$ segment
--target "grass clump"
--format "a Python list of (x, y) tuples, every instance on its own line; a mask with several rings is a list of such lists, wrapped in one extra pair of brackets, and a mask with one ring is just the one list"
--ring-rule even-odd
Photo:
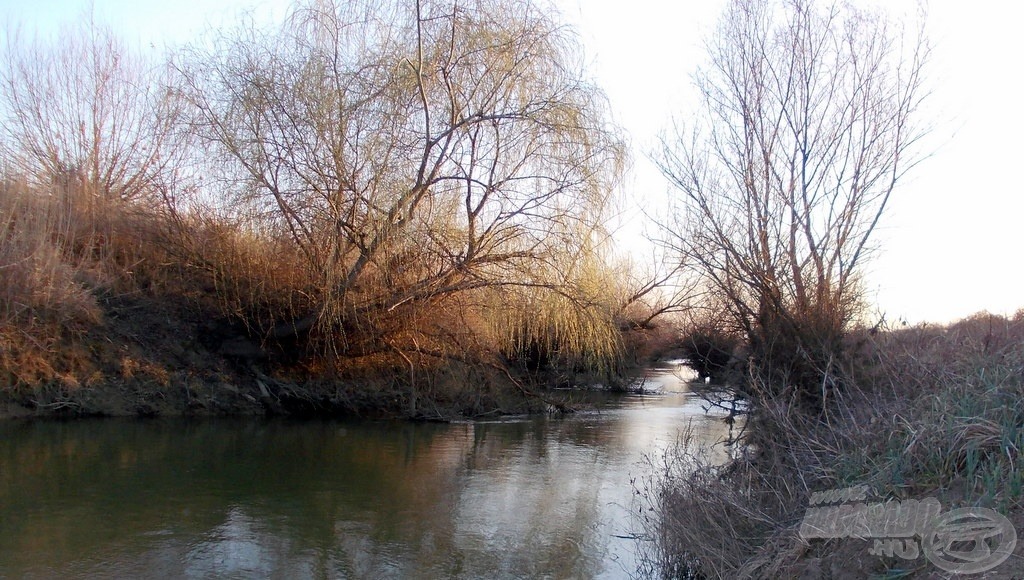
[(994, 508), (1018, 526), (1024, 521), (1024, 483), (1019, 466), (1024, 430), (1024, 310), (1011, 317), (979, 314), (946, 326), (926, 325), (853, 332), (845, 345), (861, 364), (845, 369), (850, 387), (834, 394), (820, 418), (797, 412), (784, 400), (773, 399), (758, 418), (756, 444), (736, 447), (736, 457), (726, 463), (709, 461), (709, 453), (679, 448), (670, 455), (647, 497), (657, 517), (647, 524), (656, 546), (647, 557), (651, 574), (666, 577), (783, 577), (806, 573), (825, 577), (888, 573), (890, 567), (911, 566), (921, 578), (935, 571), (920, 562), (894, 561), (868, 555), (868, 543), (851, 539), (805, 541), (797, 533), (813, 492), (867, 485), (873, 501), (937, 498), (945, 510), (969, 506)]

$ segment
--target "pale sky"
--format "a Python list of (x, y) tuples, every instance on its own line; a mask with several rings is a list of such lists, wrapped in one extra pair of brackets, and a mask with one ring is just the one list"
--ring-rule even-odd
[[(933, 153), (895, 193), (876, 238), (881, 248), (866, 270), (869, 290), (875, 304), (891, 320), (946, 322), (982, 310), (1008, 315), (1024, 306), (1024, 274), (1020, 256), (1024, 246), (1024, 181), (1017, 173), (1024, 160), (1024, 119), (1018, 82), (1024, 50), (1018, 38), (1024, 15), (1024, 3), (989, 0), (931, 0), (928, 32), (936, 48), (930, 74), (934, 89), (929, 109), (935, 129), (928, 142)], [(664, 216), (667, 185), (645, 156), (673, 115), (684, 120), (695, 107), (689, 78), (702, 58), (702, 36), (713, 27), (724, 0), (556, 0), (567, 20), (579, 30), (593, 75), (609, 96), (617, 122), (629, 132), (635, 164), (625, 190), (627, 196), (656, 216)], [(261, 15), (280, 16), (286, 11), (288, 0), (93, 0), (95, 19), (112, 24), (130, 42), (159, 47), (191, 40), (207, 27), (231, 22), (240, 9), (250, 9)], [(38, 29), (49, 32), (88, 13), (89, 0), (0, 0), (0, 20), (21, 25), (26, 33)], [(643, 225), (635, 210), (633, 221), (621, 230), (625, 243), (636, 240)], [(914, 0), (896, 0), (911, 7)]]

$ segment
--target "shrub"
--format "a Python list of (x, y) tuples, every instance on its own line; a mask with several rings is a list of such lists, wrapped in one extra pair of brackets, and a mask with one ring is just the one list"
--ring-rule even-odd
[(710, 378), (717, 380), (722, 378), (724, 374), (734, 361), (734, 353), (741, 342), (736, 337), (724, 331), (708, 326), (694, 329), (684, 334), (680, 341), (682, 354), (684, 358), (688, 360), (688, 365), (696, 371), (699, 379)]
[(831, 393), (821, 418), (794, 411), (792, 399), (772, 398), (743, 427), (758, 430), (756, 442), (736, 451), (738, 458), (726, 463), (711, 461), (709, 453), (682, 446), (670, 454), (649, 496), (649, 505), (657, 515), (649, 529), (657, 547), (647, 556), (650, 569), (674, 577), (784, 577), (797, 574), (809, 548), (828, 563), (860, 572), (884, 572), (885, 562), (876, 558), (856, 565), (835, 545), (809, 547), (796, 533), (812, 492), (867, 484), (881, 499), (937, 497), (944, 506), (985, 505), (1018, 519), (1024, 507), (1024, 478), (1017, 467), (1024, 433), (1024, 321), (982, 313), (944, 327), (929, 325), (853, 333), (843, 346), (859, 364), (842, 369), (849, 388)]

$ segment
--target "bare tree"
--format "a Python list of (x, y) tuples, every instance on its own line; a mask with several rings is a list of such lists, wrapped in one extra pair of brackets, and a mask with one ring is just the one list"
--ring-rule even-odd
[(603, 94), (585, 81), (576, 43), (549, 13), (531, 1), (360, 1), (354, 2), (313, 2), (297, 7), (282, 28), (268, 32), (249, 26), (218, 40), (210, 50), (195, 49), (179, 63), (196, 130), (205, 138), (218, 173), (226, 176), (233, 202), (286, 236), (300, 252), (311, 277), (307, 310), (282, 321), (270, 332), (279, 336), (319, 329), (334, 335), (353, 324), (378, 324), (381, 316), (399, 313), (412, 321), (414, 309), (454, 294), (514, 287), (562, 291), (551, 271), (565, 272), (594, 232), (623, 164), (623, 144), (607, 119)]
[(27, 39), (16, 30), (9, 31), (0, 58), (0, 128), (10, 169), (46, 185), (75, 181), (98, 199), (125, 201), (159, 195), (172, 178), (183, 149), (178, 146), (174, 126), (176, 109), (160, 79), (159, 69), (125, 47), (108, 28), (88, 20), (62, 30), (59, 42), (41, 38)]
[(899, 180), (922, 159), (917, 148), (925, 130), (917, 121), (924, 92), (922, 74), (929, 48), (920, 30), (907, 32), (890, 24), (882, 14), (859, 9), (845, 3), (823, 3), (812, 0), (733, 0), (709, 43), (709, 65), (695, 76), (704, 106), (691, 132), (680, 130), (663, 142), (658, 162), (681, 196), (669, 243), (679, 255), (696, 266), (711, 291), (723, 298), (733, 324), (748, 338), (754, 370), (772, 394), (788, 393), (816, 408), (838, 380), (843, 336), (861, 306), (860, 267), (871, 248), (870, 239)]

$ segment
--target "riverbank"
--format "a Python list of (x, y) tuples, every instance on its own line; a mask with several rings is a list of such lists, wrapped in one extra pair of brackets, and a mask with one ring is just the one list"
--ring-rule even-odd
[[(958, 508), (989, 509), (995, 523), (1008, 521), (1018, 535), (1024, 532), (1024, 476), (1019, 468), (1024, 428), (1024, 310), (1009, 318), (980, 314), (947, 326), (925, 325), (884, 330), (851, 337), (866, 363), (858, 370), (856, 387), (842, 393), (821, 421), (801, 422), (787, 412), (784, 403), (769, 409), (775, 436), (771, 448), (748, 454), (720, 469), (692, 446), (681, 445), (665, 464), (659, 480), (645, 491), (659, 517), (651, 532), (658, 546), (650, 558), (652, 568), (669, 577), (767, 577), (858, 578), (867, 576), (925, 578), (962, 569), (971, 561), (990, 559), (985, 578), (1017, 578), (1024, 562), (1024, 542), (1011, 543), (1011, 532), (989, 534), (983, 547), (972, 538), (940, 535), (933, 545), (921, 529), (894, 550), (885, 550), (886, 533), (864, 524), (859, 532), (865, 539), (850, 538), (840, 527), (816, 531), (807, 518), (812, 507), (937, 500), (943, 514)], [(820, 491), (855, 490), (857, 495), (821, 500)], [(999, 560), (999, 544), (1013, 553)]]
[[(24, 339), (18, 350), (8, 335), (2, 359), (6, 384), (0, 387), (0, 419), (105, 416), (251, 416), (258, 415), (384, 417), (432, 420), (542, 412), (552, 409), (572, 410), (567, 400), (548, 387), (572, 384), (593, 384), (599, 377), (550, 369), (540, 374), (484, 365), (473, 367), (455, 361), (446, 367), (423, 370), (414, 391), (408, 369), (395, 369), (387, 364), (325, 369), (320, 358), (288, 356), (279, 349), (265, 349), (240, 326), (203, 308), (199, 301), (171, 295), (154, 296), (139, 292), (127, 295), (98, 298), (98, 316), (84, 328), (65, 327), (46, 343)], [(626, 384), (630, 368), (623, 367), (618, 385)]]
[(372, 263), (374, 285), (340, 288), (300, 259), (279, 234), (260, 237), (246, 224), (201, 208), (184, 213), (154, 198), (131, 201), (104, 198), (72, 175), (69, 183), (41, 186), (13, 173), (0, 175), (0, 417), (208, 415), (345, 415), (445, 419), (565, 408), (560, 401), (543, 393), (544, 386), (619, 383), (673, 339), (671, 326), (658, 326), (642, 292), (616, 280), (612, 267), (595, 261), (572, 273), (587, 278), (544, 282), (521, 277), (463, 284), (447, 274), (428, 283), (400, 276), (410, 268), (385, 259)]

